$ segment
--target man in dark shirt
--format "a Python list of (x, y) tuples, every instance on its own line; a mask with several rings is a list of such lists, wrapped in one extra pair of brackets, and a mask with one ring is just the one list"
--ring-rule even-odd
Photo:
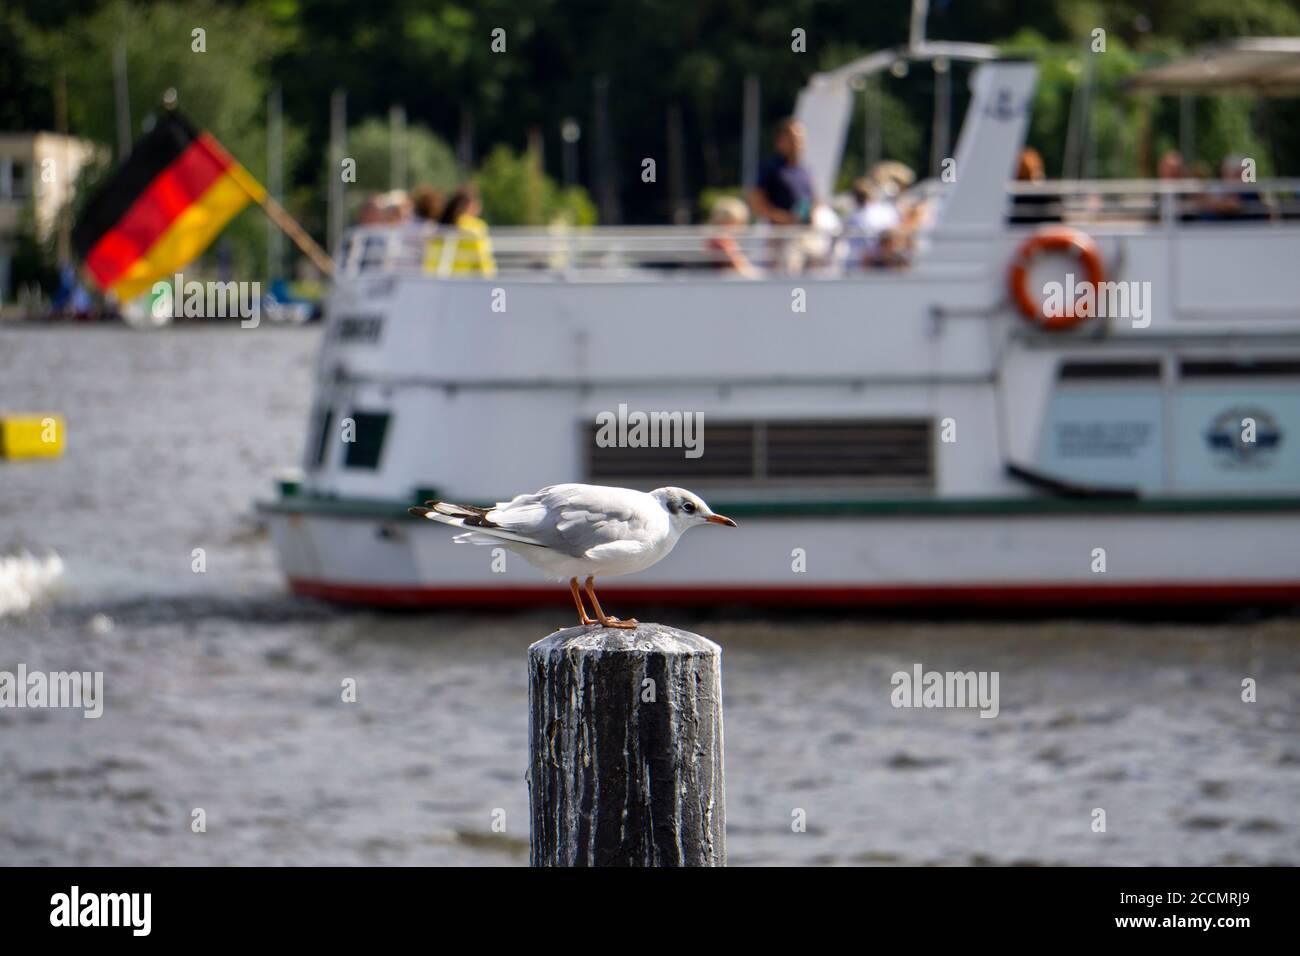
[(805, 139), (804, 125), (792, 116), (778, 123), (774, 142), (776, 153), (759, 168), (757, 185), (750, 190), (749, 200), (756, 216), (777, 225), (806, 224), (810, 222), (815, 199), (811, 177), (807, 169), (800, 165)]

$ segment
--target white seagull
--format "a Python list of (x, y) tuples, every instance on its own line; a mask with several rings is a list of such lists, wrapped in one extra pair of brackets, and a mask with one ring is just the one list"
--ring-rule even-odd
[[(409, 513), (467, 530), (453, 539), (457, 543), (505, 546), (561, 582), (566, 577), (583, 626), (598, 623), (606, 628), (634, 628), (638, 622), (605, 615), (595, 595), (594, 577), (636, 573), (653, 565), (670, 553), (685, 529), (708, 523), (736, 527), (734, 520), (714, 513), (700, 497), (682, 488), (664, 487), (648, 493), (622, 488), (570, 483), (547, 486), (533, 494), (522, 494), (488, 509), (432, 500)], [(597, 618), (589, 618), (580, 596), (578, 579), (585, 576), (585, 588)]]

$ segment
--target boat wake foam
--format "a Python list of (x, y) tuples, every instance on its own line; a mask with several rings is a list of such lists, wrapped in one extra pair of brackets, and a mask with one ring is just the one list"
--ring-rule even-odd
[(57, 553), (50, 552), (43, 556), (36, 555), (25, 549), (0, 555), (0, 617), (23, 613), (44, 601), (57, 592), (63, 580), (64, 562)]

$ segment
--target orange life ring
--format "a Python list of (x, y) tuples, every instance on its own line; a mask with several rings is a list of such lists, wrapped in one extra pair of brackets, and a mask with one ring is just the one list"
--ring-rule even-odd
[(1062, 315), (1045, 315), (1042, 299), (1032, 295), (1029, 288), (1029, 269), (1034, 259), (1042, 252), (1075, 252), (1087, 273), (1087, 281), (1095, 286), (1103, 281), (1104, 272), (1100, 254), (1092, 238), (1079, 230), (1064, 226), (1050, 226), (1038, 230), (1019, 247), (1008, 276), (1010, 292), (1018, 308), (1027, 319), (1047, 330), (1056, 331), (1072, 327), (1089, 316), (1077, 314), (1075, 301), (1064, 301)]

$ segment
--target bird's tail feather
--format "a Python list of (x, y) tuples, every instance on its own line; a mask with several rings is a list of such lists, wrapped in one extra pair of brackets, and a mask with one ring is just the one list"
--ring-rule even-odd
[(474, 525), (487, 523), (485, 518), (488, 509), (466, 506), (438, 501), (427, 501), (424, 507), (415, 506), (408, 509), (410, 514), (428, 518), (458, 527), (464, 525), (468, 519), (469, 523)]
[(511, 540), (500, 535), (472, 531), (456, 535), (452, 539), (454, 543), (461, 544), (488, 545), (500, 546), (507, 543)]
[(438, 501), (427, 501), (425, 505), (440, 514), (452, 517), (471, 518), (484, 518), (490, 509)]
[(459, 505), (440, 501), (429, 501), (426, 507), (412, 507), (408, 509), (410, 514), (427, 518), (455, 527), (467, 529), (467, 533), (454, 536), (453, 541), (457, 543), (492, 544), (502, 541), (542, 546), (542, 542), (503, 528), (495, 527), (487, 516), (490, 509)]

